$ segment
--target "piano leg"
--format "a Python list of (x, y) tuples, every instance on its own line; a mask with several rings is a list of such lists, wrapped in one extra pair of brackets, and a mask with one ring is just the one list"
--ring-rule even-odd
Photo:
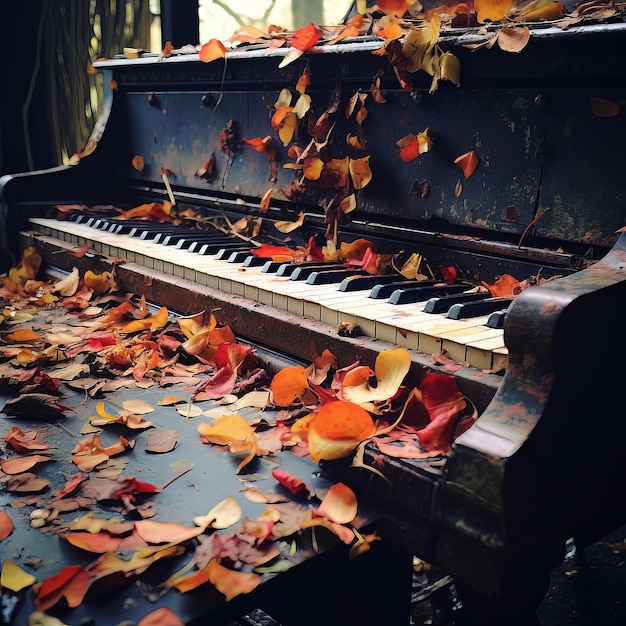
[(530, 626), (539, 626), (538, 610), (550, 588), (551, 571), (564, 559), (565, 545), (557, 543), (545, 546), (541, 549), (525, 551), (524, 555), (509, 564), (502, 581), (501, 596), (497, 599), (492, 599), (462, 584), (456, 584), (462, 605), (455, 623), (455, 626)]

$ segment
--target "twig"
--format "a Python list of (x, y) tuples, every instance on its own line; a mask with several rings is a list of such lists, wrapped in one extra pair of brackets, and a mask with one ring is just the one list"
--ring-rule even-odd
[(167, 174), (164, 172), (161, 173), (171, 204), (174, 206), (176, 205), (176, 201), (172, 191), (170, 183)]
[(522, 246), (523, 241), (529, 231), (538, 221), (544, 215), (549, 211), (549, 207), (539, 212), (527, 226), (524, 230), (519, 240), (518, 245), (519, 250)]

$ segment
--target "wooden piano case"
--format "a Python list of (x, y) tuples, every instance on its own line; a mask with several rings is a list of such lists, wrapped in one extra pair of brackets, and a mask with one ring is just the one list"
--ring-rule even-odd
[[(2, 179), (2, 200), (9, 230), (21, 243), (36, 242), (47, 262), (63, 270), (110, 267), (115, 251), (125, 260), (114, 264), (122, 287), (183, 314), (212, 307), (242, 337), (303, 360), (329, 347), (343, 366), (357, 359), (372, 365), (378, 351), (399, 344), (411, 352), (410, 384), (443, 367), (419, 349), (419, 331), (372, 321), (385, 335), (340, 337), (335, 325), (285, 309), (242, 295), (223, 276), (214, 282), (192, 265), (166, 273), (164, 261), (143, 267), (131, 245), (93, 242), (94, 253), (77, 260), (66, 253), (85, 240), (83, 235), (59, 236), (53, 224), (28, 220), (52, 215), (57, 204), (134, 206), (144, 202), (169, 200), (171, 187), (178, 209), (193, 207), (194, 215), (261, 218), (266, 241), (305, 245), (311, 235), (323, 240), (336, 231), (339, 242), (365, 238), (375, 243), (378, 252), (396, 255), (422, 253), (435, 273), (451, 265), (464, 281), (492, 283), (500, 276), (556, 278), (517, 295), (505, 318), (503, 334), (509, 361), (504, 374), (464, 366), (455, 373), (460, 388), (474, 401), (481, 414), (475, 425), (458, 439), (447, 458), (420, 462), (383, 457), (372, 444), (365, 451), (365, 462), (383, 470), (387, 481), (337, 461), (323, 467), (375, 499), (386, 522), (386, 538), (448, 570), (465, 592), (468, 621), (474, 608), (486, 623), (512, 623), (531, 614), (544, 590), (545, 576), (560, 560), (565, 539), (593, 540), (625, 521), (624, 508), (616, 494), (626, 475), (622, 450), (626, 427), (620, 393), (620, 357), (626, 347), (622, 310), (626, 299), (626, 243), (616, 233), (626, 223), (622, 152), (626, 131), (626, 31), (619, 21), (562, 28), (546, 25), (534, 26), (528, 46), (518, 53), (471, 47), (486, 37), (471, 30), (441, 38), (440, 45), (458, 58), (461, 69), (460, 87), (443, 80), (432, 92), (430, 76), (411, 74), (411, 89), (402, 89), (388, 57), (373, 54), (382, 41), (369, 37), (316, 48), (282, 68), (285, 50), (238, 49), (207, 65), (194, 54), (163, 58), (116, 59), (99, 63), (107, 88), (106, 110), (78, 165)], [(293, 145), (309, 146), (313, 122), (325, 116), (332, 122), (318, 153), (324, 163), (369, 157), (371, 180), (363, 188), (352, 185), (356, 209), (345, 215), (338, 208), (346, 190), (295, 171)], [(310, 72), (311, 107), (293, 139), (284, 142), (271, 123), (283, 89), (297, 100), (296, 84), (304, 71)], [(403, 138), (428, 131), (433, 146), (413, 161), (399, 158)], [(294, 221), (303, 213), (305, 226), (287, 238), (274, 228), (277, 222)], [(455, 160), (471, 151), (478, 157), (478, 168), (466, 178)], [(359, 123), (348, 105), (355, 97), (368, 113)], [(254, 141), (271, 137), (273, 152), (254, 151)], [(385, 100), (375, 102), (370, 87), (378, 80)], [(361, 137), (363, 150), (346, 137)], [(269, 207), (259, 207), (270, 192)]]

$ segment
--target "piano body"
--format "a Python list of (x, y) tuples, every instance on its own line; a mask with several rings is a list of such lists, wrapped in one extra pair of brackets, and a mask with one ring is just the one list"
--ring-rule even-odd
[[(541, 601), (550, 570), (560, 563), (565, 539), (592, 542), (626, 521), (621, 491), (626, 473), (623, 447), (626, 436), (620, 357), (625, 353), (626, 234), (616, 232), (626, 224), (623, 145), (626, 138), (626, 25), (620, 21), (570, 26), (534, 25), (528, 45), (519, 53), (471, 47), (488, 36), (468, 28), (441, 37), (439, 45), (460, 61), (460, 87), (443, 80), (431, 94), (431, 78), (422, 71), (410, 75), (411, 89), (402, 89), (389, 57), (373, 54), (383, 41), (370, 36), (317, 47), (281, 68), (287, 50), (268, 51), (263, 45), (229, 51), (226, 58), (203, 64), (195, 54), (100, 61), (107, 93), (105, 110), (80, 161), (72, 166), (3, 177), (0, 186), (2, 206), (15, 254), (31, 242), (37, 245), (50, 268), (103, 271), (114, 264), (120, 287), (185, 315), (209, 308), (240, 337), (306, 362), (328, 347), (343, 367), (357, 360), (372, 365), (379, 350), (397, 345), (409, 349), (413, 365), (406, 384), (417, 384), (428, 371), (446, 371), (431, 356), (442, 349), (464, 365), (454, 373), (461, 391), (473, 400), (480, 414), (475, 425), (458, 438), (447, 457), (416, 462), (383, 456), (369, 443), (364, 459), (389, 479), (335, 462), (324, 466), (374, 499), (388, 522), (384, 536), (450, 573), (462, 591), (467, 623), (479, 611), (483, 623), (523, 623)], [(251, 262), (249, 241), (224, 235), (214, 250), (207, 223), (256, 219), (262, 223), (258, 241), (304, 247), (313, 235), (323, 244), (338, 215), (337, 241), (373, 241), (378, 252), (402, 259), (419, 252), (438, 281), (441, 268), (454, 267), (463, 284), (493, 283), (501, 274), (540, 281), (516, 297), (503, 315), (504, 328), (488, 327), (490, 314), (458, 319), (424, 311), (426, 297), (392, 302), (371, 297), (371, 288), (341, 291), (340, 284), (281, 276)], [(294, 144), (306, 149), (320, 117), (329, 121), (318, 154), (325, 164), (370, 157), (371, 182), (353, 190), (356, 208), (344, 216), (337, 205), (350, 183), (337, 184), (331, 167), (321, 181), (295, 168)], [(288, 89), (295, 105), (298, 79), (308, 67), (311, 105), (286, 146), (271, 124), (281, 92)], [(129, 207), (172, 199), (175, 214), (195, 216), (176, 225), (122, 222), (107, 207)], [(426, 131), (433, 143), (429, 151), (406, 163), (400, 157), (399, 140)], [(478, 167), (467, 179), (454, 160), (471, 151), (478, 157)], [(56, 219), (58, 205), (81, 205), (78, 219)], [(275, 226), (304, 215), (304, 225), (286, 235)], [(272, 151), (254, 150), (254, 140), (271, 137)], [(78, 259), (71, 249), (88, 244), (91, 252)], [(372, 83), (378, 83), (385, 102), (373, 100)], [(338, 327), (359, 327), (361, 334), (339, 333)], [(368, 112), (358, 123), (355, 116), (360, 106)], [(346, 113), (351, 98), (358, 100), (354, 111)], [(269, 208), (259, 208), (270, 192)]]

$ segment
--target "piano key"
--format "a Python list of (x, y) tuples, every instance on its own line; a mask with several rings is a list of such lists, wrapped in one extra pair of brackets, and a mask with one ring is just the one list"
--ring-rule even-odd
[(345, 268), (345, 265), (341, 264), (336, 264), (329, 263), (325, 264), (304, 264), (296, 267), (290, 276), (291, 280), (297, 281), (302, 280), (307, 280), (311, 274), (317, 271), (327, 271), (333, 268)]
[(401, 277), (393, 273), (392, 275), (375, 276), (369, 275), (358, 275), (346, 277), (339, 286), (340, 291), (349, 291), (370, 290), (379, 285), (387, 284), (398, 281)]
[(430, 354), (441, 352), (443, 337), (450, 333), (455, 332), (460, 336), (460, 331), (464, 333), (468, 336), (474, 333), (482, 331), (488, 318), (485, 316), (481, 317), (455, 321), (448, 318), (439, 320), (437, 324), (428, 326), (424, 324), (420, 327), (414, 329), (418, 331), (418, 350), (423, 353)]
[(504, 310), (496, 311), (490, 314), (487, 322), (486, 326), (490, 328), (504, 328), (504, 322), (507, 310), (505, 308)]
[(491, 298), (491, 299), (463, 304), (456, 304), (452, 306), (448, 312), (448, 316), (452, 319), (460, 319), (485, 315), (501, 309), (507, 306), (512, 302), (512, 298)]
[(435, 285), (434, 281), (399, 280), (389, 283), (380, 283), (373, 287), (369, 297), (373, 299), (388, 299), (392, 294), (392, 293), (398, 289), (404, 288), (413, 287), (419, 284), (424, 286), (431, 285)]
[(396, 289), (389, 298), (389, 302), (393, 304), (402, 304), (420, 302), (425, 301), (432, 297), (449, 295), (464, 292), (471, 288), (469, 285), (459, 284), (447, 285), (440, 286), (436, 285), (430, 286), (414, 286), (407, 288)]
[(469, 364), (482, 370), (497, 371), (503, 370), (506, 366), (508, 359), (508, 349), (504, 346), (503, 339), (484, 339), (479, 341), (469, 341), (466, 347), (466, 359)]
[(424, 311), (428, 313), (447, 313), (453, 304), (477, 301), (486, 299), (491, 297), (488, 292), (473, 292), (469, 293), (451, 294), (450, 295), (435, 297), (428, 300), (425, 305)]
[(262, 273), (276, 273), (284, 263), (279, 261), (272, 261), (270, 260), (265, 262), (265, 263), (262, 267)]
[(306, 282), (312, 285), (327, 285), (336, 284), (338, 287), (345, 278), (356, 275), (362, 276), (364, 272), (353, 269), (345, 268), (347, 269), (319, 270), (312, 273), (307, 277)]
[(258, 267), (262, 268), (267, 262), (267, 258), (257, 256), (253, 254), (250, 254), (243, 260), (242, 265), (244, 267)]

